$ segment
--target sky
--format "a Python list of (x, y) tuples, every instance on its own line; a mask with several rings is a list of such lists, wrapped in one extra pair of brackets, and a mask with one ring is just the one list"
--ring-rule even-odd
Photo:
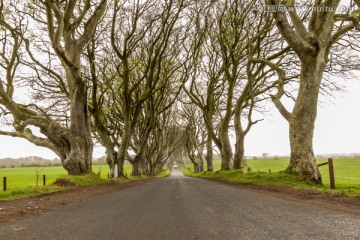
[[(314, 145), (315, 154), (360, 153), (360, 79), (346, 82), (347, 93), (343, 93), (335, 92), (331, 98), (322, 96), (320, 97), (321, 105), (318, 109), (318, 114), (315, 128)], [(263, 121), (254, 126), (247, 136), (245, 146), (245, 155), (250, 156), (259, 156), (263, 153), (268, 153), (273, 156), (277, 155), (282, 156), (290, 154), (290, 150), (288, 132), (288, 124), (282, 117), (274, 106), (269, 105), (271, 109), (270, 113), (263, 117)], [(53, 152), (45, 148), (35, 146), (26, 140), (4, 136), (0, 136), (0, 158), (4, 158), (9, 157), (16, 158), (34, 155), (50, 159), (53, 159), (57, 157)], [(95, 145), (94, 152), (94, 158), (102, 157), (105, 153), (104, 148)]]

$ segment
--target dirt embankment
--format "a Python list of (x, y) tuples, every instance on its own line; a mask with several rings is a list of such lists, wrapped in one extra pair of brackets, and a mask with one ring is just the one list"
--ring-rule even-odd
[(296, 189), (292, 187), (286, 186), (262, 186), (250, 184), (245, 184), (239, 185), (213, 179), (207, 179), (209, 180), (249, 190), (272, 196), (278, 198), (283, 199), (288, 201), (301, 202), (306, 204), (318, 206), (336, 211), (345, 212), (353, 215), (360, 216), (360, 199), (349, 198), (341, 194), (337, 194), (318, 191), (314, 190)]
[(65, 191), (48, 194), (45, 195), (35, 196), (20, 199), (10, 200), (0, 200), (0, 225), (12, 222), (31, 216), (37, 215), (49, 211), (60, 208), (66, 205), (78, 202), (84, 201), (89, 198), (137, 185), (144, 183), (150, 180), (150, 179), (134, 181), (123, 184), (106, 184), (94, 186), (78, 186), (59, 182), (57, 185), (63, 186), (67, 188)]

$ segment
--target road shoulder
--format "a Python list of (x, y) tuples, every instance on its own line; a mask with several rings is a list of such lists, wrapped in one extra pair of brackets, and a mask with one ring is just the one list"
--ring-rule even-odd
[(63, 207), (70, 204), (81, 202), (93, 197), (105, 194), (146, 183), (153, 178), (139, 180), (120, 184), (116, 183), (112, 183), (93, 186), (83, 186), (71, 185), (64, 191), (47, 194), (45, 195), (33, 196), (25, 198), (10, 200), (0, 200), (0, 225), (1, 225), (17, 221), (32, 216), (37, 215)]
[(314, 190), (300, 189), (288, 186), (268, 186), (264, 185), (244, 184), (236, 184), (223, 181), (217, 179), (203, 178), (202, 179), (215, 182), (226, 185), (251, 191), (256, 192), (277, 198), (289, 201), (302, 203), (320, 207), (335, 211), (343, 212), (351, 214), (351, 215), (360, 216), (360, 199), (349, 198), (341, 194), (337, 194), (318, 191)]

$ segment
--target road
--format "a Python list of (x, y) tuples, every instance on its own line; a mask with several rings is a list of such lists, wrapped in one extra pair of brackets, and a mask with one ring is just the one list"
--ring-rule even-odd
[(214, 239), (218, 240), (239, 239), (302, 239), (339, 239), (343, 240), (352, 239), (360, 239), (360, 218), (352, 215), (329, 210), (301, 203), (286, 201), (263, 194), (206, 180), (184, 177), (179, 170), (174, 169), (170, 177), (163, 179), (158, 179), (136, 186), (93, 198), (86, 201), (66, 206), (60, 209), (0, 227), (0, 239), (34, 239), (89, 240), (94, 239), (105, 240), (109, 239), (146, 240), (171, 240)]

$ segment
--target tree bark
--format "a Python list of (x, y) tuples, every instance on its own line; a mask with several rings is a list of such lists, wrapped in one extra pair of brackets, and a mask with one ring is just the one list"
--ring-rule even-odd
[(199, 171), (199, 164), (197, 162), (193, 162), (194, 168), (194, 173), (198, 173)]
[(212, 172), (213, 170), (213, 153), (212, 142), (212, 138), (208, 135), (206, 146), (207, 150), (206, 157), (207, 167), (207, 171), (208, 171)]
[(204, 170), (204, 162), (203, 157), (200, 157), (199, 160), (199, 172), (203, 172)]
[(204, 153), (204, 148), (205, 142), (203, 140), (205, 139), (201, 139), (201, 143), (198, 146), (198, 151), (197, 156), (199, 160), (198, 162), (199, 164), (199, 172), (203, 172), (204, 170), (204, 156), (203, 151)]
[[(87, 106), (87, 87), (85, 82), (81, 78), (80, 69), (70, 69), (67, 65), (63, 63), (64, 67), (66, 70), (66, 76), (68, 80), (70, 93), (70, 138), (67, 140), (70, 144), (70, 151), (67, 157), (62, 162), (64, 168), (72, 175), (77, 175), (92, 172), (92, 159), (93, 145), (91, 133), (90, 119)], [(74, 61), (80, 66), (80, 55), (74, 54), (79, 56), (73, 56)]]
[(242, 134), (236, 134), (236, 145), (235, 152), (234, 156), (233, 169), (241, 169), (243, 164), (243, 159), (245, 151), (244, 144), (245, 136)]
[(136, 157), (134, 161), (132, 164), (132, 176), (139, 176), (141, 175), (139, 169), (140, 163), (140, 159), (136, 159)]
[(224, 131), (222, 128), (223, 127), (222, 125), (219, 129), (219, 138), (221, 142), (221, 160), (222, 158), (221, 165), (221, 170), (223, 171), (225, 170), (226, 171), (230, 170), (230, 166), (233, 154), (230, 141), (228, 134), (228, 127), (225, 127)]
[(125, 116), (124, 123), (124, 127), (123, 134), (121, 138), (121, 142), (119, 151), (118, 160), (118, 176), (120, 177), (124, 176), (124, 168), (123, 168), (129, 143), (131, 135), (131, 120), (129, 114), (131, 113), (127, 113), (127, 116)]
[[(242, 107), (243, 101), (240, 101), (240, 97), (235, 108), (234, 124), (236, 139), (235, 152), (234, 156), (233, 169), (241, 169), (242, 167), (243, 158), (245, 150), (244, 145), (244, 144), (246, 133), (243, 129), (241, 123), (241, 117)], [(251, 127), (251, 122), (249, 122), (247, 127)], [(248, 114), (252, 114), (250, 111)], [(248, 121), (251, 121), (250, 117)]]
[(320, 54), (316, 57), (312, 58), (308, 58), (307, 62), (303, 63), (301, 67), (300, 86), (296, 103), (289, 119), (289, 125), (291, 152), (290, 163), (287, 169), (291, 172), (295, 172), (299, 173), (300, 180), (309, 181), (317, 183), (321, 183), (322, 178), (317, 166), (313, 148), (313, 139), (314, 129), (317, 112), (317, 106), (320, 84), (325, 66), (324, 58)]

